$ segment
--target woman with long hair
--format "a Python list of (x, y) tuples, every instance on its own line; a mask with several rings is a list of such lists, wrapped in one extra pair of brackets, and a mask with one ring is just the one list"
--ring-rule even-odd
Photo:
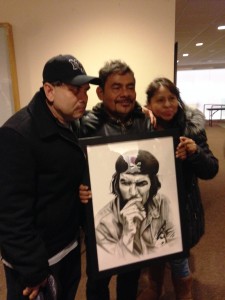
[[(156, 79), (150, 83), (146, 91), (147, 97), (147, 102), (146, 106), (154, 116), (155, 120), (154, 130), (164, 130), (174, 128), (179, 129), (180, 140), (176, 150), (176, 157), (182, 160), (182, 171), (185, 190), (184, 194), (185, 212), (185, 220), (188, 230), (187, 242), (189, 250), (197, 244), (204, 233), (204, 212), (202, 204), (198, 182), (198, 178), (203, 179), (211, 179), (218, 173), (218, 161), (213, 154), (207, 143), (207, 138), (204, 126), (204, 117), (200, 110), (188, 108), (181, 99), (179, 90), (173, 82), (166, 78), (161, 77)], [(192, 286), (192, 275), (189, 267), (188, 254), (183, 257), (178, 259), (171, 259), (167, 262), (171, 265), (172, 280), (177, 300), (193, 299), (191, 290)], [(163, 263), (152, 264), (147, 270), (148, 278), (148, 287), (141, 292), (137, 300), (151, 300), (159, 299), (162, 290), (164, 267)]]

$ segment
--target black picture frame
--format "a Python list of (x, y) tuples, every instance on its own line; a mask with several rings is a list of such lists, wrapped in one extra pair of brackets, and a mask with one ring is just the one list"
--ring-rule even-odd
[[(186, 231), (184, 223), (183, 182), (181, 167), (181, 161), (175, 157), (175, 150), (179, 142), (179, 136), (177, 130), (164, 130), (166, 131), (149, 132), (141, 134), (115, 136), (107, 137), (100, 137), (84, 138), (80, 140), (80, 144), (86, 153), (88, 164), (88, 178), (85, 183), (90, 186), (92, 193), (92, 200), (85, 205), (86, 215), (86, 226), (85, 228), (88, 271), (89, 275), (98, 278), (105, 276), (109, 276), (134, 269), (146, 267), (152, 261), (162, 260), (166, 261), (172, 258), (177, 258), (188, 252), (186, 245)], [(161, 183), (160, 194), (165, 195), (169, 201), (172, 211), (175, 236), (171, 243), (167, 243), (162, 247), (153, 247), (152, 251), (147, 252), (133, 257), (125, 254), (120, 257), (116, 254), (110, 254), (104, 252), (97, 242), (96, 235), (96, 226), (97, 214), (116, 197), (110, 193), (110, 183), (114, 172), (115, 162), (120, 155), (125, 152), (138, 149), (147, 151), (153, 154), (159, 162), (159, 169), (158, 176)], [(111, 226), (114, 226), (112, 222)]]

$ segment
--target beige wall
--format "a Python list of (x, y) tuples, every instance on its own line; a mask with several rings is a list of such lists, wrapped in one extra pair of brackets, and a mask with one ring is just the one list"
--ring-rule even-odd
[[(127, 62), (134, 71), (137, 83), (137, 99), (141, 104), (145, 104), (145, 91), (149, 82), (156, 76), (166, 76), (173, 80), (173, 67), (175, 24), (175, 0), (66, 0), (0, 0), (0, 22), (9, 22), (13, 28), (14, 41), (18, 76), (21, 107), (27, 104), (34, 93), (41, 85), (41, 76), (44, 63), (51, 57), (58, 54), (73, 54), (82, 62), (89, 75), (97, 75), (100, 67), (109, 59), (121, 59)], [(97, 102), (94, 85), (89, 94), (88, 108), (90, 108)]]

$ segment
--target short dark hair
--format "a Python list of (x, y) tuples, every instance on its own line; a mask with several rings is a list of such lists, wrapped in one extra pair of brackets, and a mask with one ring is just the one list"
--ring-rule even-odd
[(99, 77), (101, 81), (100, 86), (103, 90), (104, 89), (105, 83), (109, 75), (116, 73), (123, 75), (129, 73), (133, 74), (134, 77), (134, 73), (132, 70), (126, 63), (121, 61), (122, 60), (112, 60), (107, 62), (106, 62), (104, 66), (99, 70)]

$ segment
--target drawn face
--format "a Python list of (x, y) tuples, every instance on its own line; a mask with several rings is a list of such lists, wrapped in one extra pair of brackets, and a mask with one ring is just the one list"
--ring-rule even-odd
[(135, 199), (140, 202), (141, 202), (143, 206), (147, 201), (149, 196), (149, 191), (151, 186), (151, 182), (149, 176), (145, 174), (133, 174), (125, 173), (125, 172), (120, 174), (119, 184), (119, 188), (123, 199), (121, 200), (126, 201), (135, 200)]
[(161, 86), (158, 90), (150, 100), (148, 107), (152, 111), (155, 116), (165, 121), (169, 121), (173, 119), (178, 110), (178, 105), (179, 105), (177, 97), (173, 94), (170, 91), (167, 87)]
[(103, 101), (106, 111), (112, 116), (116, 118), (124, 119), (133, 111), (135, 104), (136, 99), (135, 84), (135, 79), (132, 73), (129, 72), (123, 75), (117, 73), (109, 75), (105, 83), (104, 90), (98, 86), (97, 92), (99, 99)]

